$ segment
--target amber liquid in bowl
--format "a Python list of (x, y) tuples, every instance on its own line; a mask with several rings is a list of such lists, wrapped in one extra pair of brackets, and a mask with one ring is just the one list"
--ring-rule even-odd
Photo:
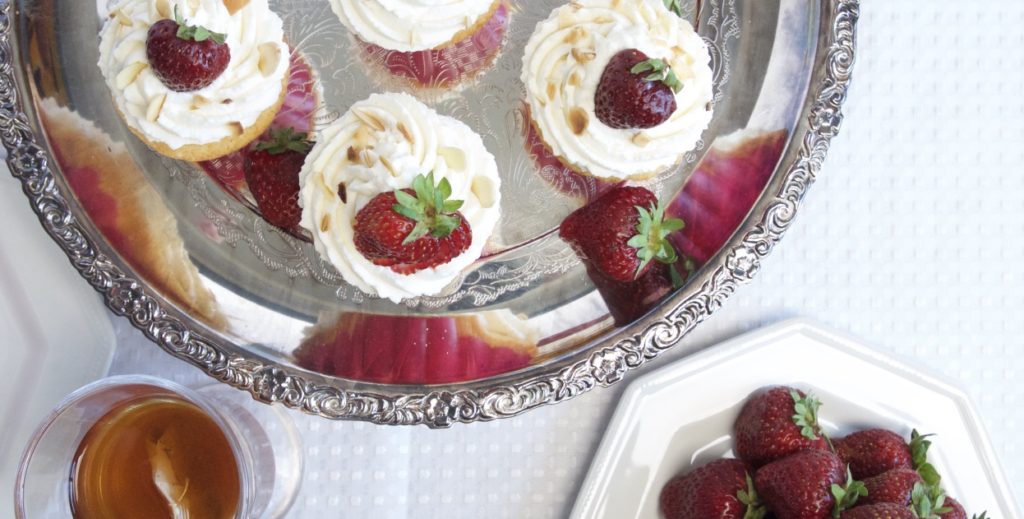
[(77, 449), (71, 471), (72, 514), (79, 519), (110, 518), (229, 519), (235, 516), (240, 503), (241, 486), (239, 466), (227, 437), (218, 424), (196, 405), (176, 397), (160, 395), (144, 397), (124, 403), (110, 411), (92, 426)]

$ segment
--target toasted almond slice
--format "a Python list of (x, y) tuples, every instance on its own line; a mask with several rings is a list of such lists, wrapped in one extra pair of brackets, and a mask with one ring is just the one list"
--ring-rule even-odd
[(557, 93), (557, 87), (554, 83), (548, 82), (547, 85), (546, 91), (548, 99), (552, 101), (555, 100)]
[(165, 103), (167, 95), (165, 94), (161, 94), (151, 100), (147, 108), (146, 119), (151, 122), (156, 122), (162, 112), (163, 107)]
[(596, 58), (596, 51), (592, 49), (586, 49), (572, 48), (571, 54), (576, 61), (582, 64), (588, 63), (589, 62)]
[(356, 162), (360, 156), (360, 151), (355, 148), (350, 146), (346, 152), (346, 157), (349, 162), (352, 163)]
[(116, 87), (121, 91), (136, 81), (139, 75), (149, 65), (145, 62), (135, 62), (126, 67), (119, 72), (115, 79)]
[(385, 129), (383, 122), (373, 114), (364, 111), (360, 109), (353, 109), (352, 111), (356, 118), (362, 122), (367, 126), (377, 131), (384, 131)]
[(124, 13), (121, 9), (117, 9), (111, 14), (116, 18), (117, 18), (120, 24), (125, 26), (129, 26), (129, 27), (133, 25), (131, 18)]
[(564, 42), (573, 45), (580, 41), (587, 36), (587, 32), (585, 28), (581, 26), (576, 26), (568, 33), (564, 39)]
[(272, 42), (266, 42), (258, 46), (259, 57), (258, 68), (264, 77), (269, 77), (278, 67), (282, 59), (282, 55), (281, 48), (276, 44)]
[(494, 196), (495, 188), (493, 181), (488, 177), (481, 175), (474, 176), (471, 186), (471, 190), (479, 201), (482, 207), (487, 208), (493, 207), (496, 201)]
[(379, 159), (392, 176), (393, 177), (397, 177), (398, 175), (397, 171), (396, 171), (391, 163), (384, 156), (380, 156)]
[(223, 2), (228, 11), (230, 15), (233, 15), (243, 8), (249, 4), (249, 0), (223, 0)]
[(567, 116), (568, 124), (575, 135), (582, 135), (587, 129), (589, 122), (589, 117), (585, 110), (578, 107), (574, 107), (569, 112)]
[(579, 87), (582, 82), (581, 76), (578, 71), (573, 71), (570, 75), (568, 79), (568, 85), (575, 87)]
[(173, 19), (173, 11), (169, 0), (156, 0), (155, 5), (156, 10), (158, 15), (163, 19)]
[(234, 121), (227, 124), (228, 128), (232, 135), (237, 137), (243, 134), (245, 130), (244, 126), (238, 121)]
[(191, 110), (197, 110), (212, 103), (212, 101), (205, 97), (201, 95), (195, 95), (191, 98), (190, 105)]
[(330, 214), (324, 214), (320, 222), (320, 226), (319, 227), (321, 232), (327, 232), (330, 227)]
[(651, 138), (643, 132), (636, 132), (631, 139), (632, 143), (640, 147), (645, 147), (651, 142)]
[(410, 144), (414, 144), (415, 141), (411, 133), (402, 121), (397, 124), (397, 129)]
[(438, 150), (438, 154), (443, 158), (450, 169), (454, 170), (461, 171), (466, 169), (466, 159), (465, 154), (462, 149), (451, 147), (443, 147)]

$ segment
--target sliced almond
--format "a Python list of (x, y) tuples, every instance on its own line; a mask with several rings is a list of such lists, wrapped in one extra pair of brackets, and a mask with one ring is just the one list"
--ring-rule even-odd
[(165, 103), (167, 95), (165, 94), (161, 94), (151, 100), (147, 108), (146, 119), (150, 122), (156, 122), (162, 112), (163, 107)]
[(112, 14), (119, 22), (122, 26), (130, 26), (134, 25), (130, 17), (124, 13), (121, 9), (116, 9)]
[(580, 41), (587, 36), (587, 31), (581, 26), (576, 26), (568, 33), (564, 39), (565, 43), (573, 45)]
[(588, 63), (589, 62), (596, 58), (596, 52), (592, 49), (586, 49), (572, 48), (571, 54), (576, 61), (582, 64)]
[(322, 218), (320, 222), (320, 226), (319, 227), (321, 232), (327, 232), (330, 227), (330, 214), (325, 214)]
[(651, 142), (651, 138), (643, 132), (636, 132), (631, 139), (632, 143), (640, 147), (645, 147)]
[(171, 6), (169, 0), (156, 0), (155, 6), (157, 13), (161, 18), (166, 19), (173, 19), (173, 11)]
[(546, 91), (548, 99), (552, 101), (555, 100), (557, 93), (557, 87), (554, 83), (548, 82)]
[(239, 121), (234, 121), (227, 124), (228, 128), (232, 135), (237, 137), (243, 134), (245, 130), (243, 125)]
[(360, 109), (353, 109), (352, 112), (355, 116), (358, 119), (367, 126), (377, 131), (384, 131), (386, 126), (374, 115), (368, 112), (366, 112)]
[(360, 155), (360, 151), (353, 147), (349, 147), (347, 150), (346, 155), (348, 162), (353, 163), (358, 160)]
[(276, 44), (272, 42), (267, 42), (258, 46), (259, 58), (258, 67), (263, 76), (268, 78), (278, 67), (282, 59), (282, 55), (281, 48)]
[(415, 142), (413, 137), (411, 133), (405, 125), (401, 121), (397, 125), (397, 129), (410, 144), (414, 144)]
[(135, 62), (126, 67), (119, 72), (115, 80), (116, 86), (119, 90), (123, 90), (133, 83), (144, 69), (148, 67), (147, 62)]
[(466, 169), (466, 159), (465, 154), (462, 149), (451, 147), (443, 147), (438, 150), (438, 154), (443, 158), (450, 169), (458, 171), (462, 171)]
[(568, 79), (568, 85), (575, 87), (579, 87), (582, 82), (581, 76), (578, 71), (573, 71), (570, 75)]
[(586, 130), (589, 123), (589, 117), (586, 111), (578, 107), (574, 107), (568, 112), (567, 119), (569, 126), (575, 135), (582, 135)]
[(485, 176), (479, 175), (473, 178), (471, 186), (471, 190), (479, 201), (482, 207), (489, 208), (495, 204), (495, 196), (494, 198), (495, 187), (493, 181)]
[(205, 97), (201, 95), (194, 95), (190, 102), (190, 108), (193, 110), (197, 110), (212, 103), (212, 101)]
[(382, 164), (389, 172), (393, 177), (397, 177), (398, 175), (397, 171), (396, 171), (391, 163), (384, 157), (380, 155), (379, 159)]
[(223, 0), (223, 5), (228, 9), (229, 14), (233, 15), (243, 8), (249, 4), (249, 0)]

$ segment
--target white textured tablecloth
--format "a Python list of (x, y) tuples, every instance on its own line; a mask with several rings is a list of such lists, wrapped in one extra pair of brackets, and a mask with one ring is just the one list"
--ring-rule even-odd
[[(703, 346), (791, 316), (808, 316), (861, 337), (880, 348), (959, 380), (974, 395), (1011, 482), (1024, 479), (1024, 448), (1019, 437), (1024, 427), (1024, 156), (1024, 0), (864, 0), (858, 60), (844, 127), (796, 225), (755, 279), (685, 341)], [(509, 420), (438, 431), (329, 422), (293, 413), (306, 443), (306, 478), (292, 518), (554, 518), (566, 516), (616, 400), (626, 384)], [(198, 371), (168, 357), (118, 319), (120, 342), (113, 371), (151, 373), (191, 384), (204, 379)], [(678, 351), (654, 363), (653, 368), (679, 358)], [(1018, 486), (1018, 501), (1024, 503), (1024, 487)]]

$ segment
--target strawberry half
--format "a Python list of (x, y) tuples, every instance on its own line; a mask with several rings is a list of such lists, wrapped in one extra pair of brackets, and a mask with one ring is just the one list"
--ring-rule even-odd
[(187, 92), (199, 90), (209, 85), (225, 71), (230, 61), (230, 50), (225, 41), (227, 35), (213, 32), (204, 27), (187, 25), (175, 6), (174, 12), (175, 20), (166, 19), (161, 20), (151, 26), (147, 34), (146, 47), (147, 57), (155, 74), (169, 89), (179, 92)]
[(297, 133), (291, 128), (270, 131), (269, 140), (259, 142), (245, 154), (244, 171), (246, 181), (263, 217), (273, 225), (290, 230), (297, 228), (301, 217), (301, 209), (298, 204), (300, 170), (312, 145), (304, 135)]
[(626, 49), (614, 55), (604, 70), (595, 93), (595, 112), (598, 119), (607, 126), (617, 129), (643, 129), (658, 126), (670, 118), (677, 108), (675, 95), (684, 87), (668, 64), (660, 59), (652, 59), (638, 49)]
[(919, 519), (909, 507), (888, 503), (859, 506), (845, 511), (840, 515), (841, 519)]
[(560, 237), (568, 242), (583, 259), (593, 265), (601, 274), (616, 282), (631, 282), (640, 278), (651, 268), (653, 259), (665, 264), (674, 264), (678, 258), (675, 250), (666, 238), (672, 233), (686, 226), (682, 220), (665, 218), (665, 209), (650, 190), (639, 187), (617, 187), (607, 192), (588, 205), (573, 212), (560, 224)]
[(741, 461), (734, 459), (720, 459), (704, 465), (689, 473), (675, 477), (666, 484), (660, 495), (660, 508), (665, 519), (762, 519), (765, 515), (765, 510), (760, 504), (752, 481)]
[(753, 469), (798, 452), (810, 449), (829, 450), (829, 445), (818, 424), (817, 413), (820, 403), (814, 396), (806, 394), (794, 388), (778, 386), (762, 389), (754, 393), (744, 405), (734, 425), (735, 450), (738, 456)]
[(824, 519), (830, 516), (838, 517), (842, 511), (854, 506), (859, 497), (867, 494), (863, 484), (852, 479), (839, 458), (829, 451), (819, 450), (807, 450), (765, 465), (756, 472), (754, 482), (757, 491), (770, 512), (778, 519)]
[(891, 470), (901, 468), (913, 468), (911, 448), (901, 436), (891, 431), (880, 429), (869, 429), (854, 433), (842, 438), (834, 439), (833, 444), (837, 453), (843, 461), (849, 465), (854, 476), (859, 479), (874, 477)]
[(446, 178), (435, 186), (433, 172), (427, 175), (418, 175), (413, 182), (413, 188), (381, 194), (373, 198), (356, 215), (354, 242), (358, 251), (374, 264), (388, 267), (400, 274), (408, 274), (447, 263), (468, 249), (472, 241), (472, 231), (466, 220), (458, 210), (464, 203), (459, 200), (449, 200), (453, 189)]

